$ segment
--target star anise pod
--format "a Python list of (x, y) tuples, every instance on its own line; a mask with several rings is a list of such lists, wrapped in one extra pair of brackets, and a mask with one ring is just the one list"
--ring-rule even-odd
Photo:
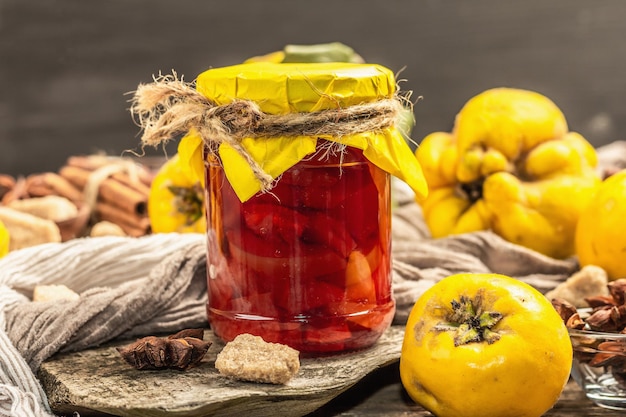
[(603, 308), (603, 307), (617, 305), (613, 297), (609, 295), (597, 295), (599, 296), (586, 297), (585, 300), (592, 309)]
[(616, 305), (624, 305), (626, 302), (626, 279), (621, 279), (612, 281), (607, 284), (608, 290)]
[(624, 365), (626, 362), (626, 343), (619, 341), (606, 341), (598, 344), (597, 349), (598, 351), (588, 365), (597, 367), (602, 366), (614, 366), (623, 369)]
[(591, 315), (585, 320), (590, 330), (605, 332), (613, 332), (618, 333), (623, 329), (624, 325), (625, 317), (623, 316), (624, 308), (621, 309), (615, 306), (607, 306), (601, 308), (595, 309)]
[[(626, 279), (620, 279), (607, 284), (609, 292), (608, 296), (603, 295), (593, 296), (585, 298), (591, 309), (588, 315), (581, 317), (577, 309), (566, 301), (557, 299), (552, 300), (552, 304), (561, 317), (568, 328), (582, 330), (586, 329), (601, 332), (609, 333), (626, 334)], [(626, 342), (607, 340), (603, 341), (595, 337), (586, 337), (576, 337), (575, 355), (577, 359), (594, 367), (605, 367), (610, 368), (612, 372), (620, 375), (626, 378)]]
[(185, 329), (175, 334), (165, 337), (148, 336), (140, 339), (125, 347), (118, 347), (117, 350), (125, 361), (132, 366), (139, 370), (152, 369), (171, 369), (184, 370), (199, 365), (211, 344), (211, 342), (203, 341), (204, 329)]
[(577, 314), (577, 308), (570, 303), (562, 299), (552, 299), (551, 301), (553, 306), (557, 312), (565, 323), (574, 315)]
[(626, 328), (626, 278), (608, 282), (607, 287), (609, 292), (609, 296), (597, 296), (584, 298), (592, 308), (591, 314), (585, 321), (591, 330), (607, 332), (623, 332)]

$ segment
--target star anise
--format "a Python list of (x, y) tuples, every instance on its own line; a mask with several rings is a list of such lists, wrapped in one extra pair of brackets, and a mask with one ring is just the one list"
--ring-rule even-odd
[[(591, 308), (588, 315), (581, 317), (577, 309), (566, 301), (558, 299), (551, 300), (553, 305), (569, 329), (588, 330), (609, 333), (626, 334), (626, 278), (608, 282), (609, 295), (590, 296), (585, 299)], [(610, 367), (613, 372), (622, 375), (626, 372), (626, 342), (620, 341), (603, 340), (595, 337), (582, 337), (577, 339), (574, 353), (577, 359), (593, 367)]]
[(154, 369), (171, 369), (184, 370), (198, 365), (210, 347), (211, 343), (203, 340), (204, 329), (185, 329), (175, 334), (165, 337), (149, 336), (139, 339), (133, 343), (125, 347), (118, 347), (117, 350), (125, 361), (132, 366), (139, 370)]
[(590, 315), (585, 321), (591, 330), (606, 332), (624, 332), (626, 325), (626, 279), (618, 279), (620, 280), (612, 281), (607, 284), (609, 296), (604, 296), (588, 297), (585, 299), (592, 308)]

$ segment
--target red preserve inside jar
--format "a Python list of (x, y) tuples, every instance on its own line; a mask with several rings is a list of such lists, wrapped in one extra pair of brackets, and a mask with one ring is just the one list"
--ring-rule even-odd
[(390, 231), (390, 175), (365, 158), (360, 150), (348, 147), (342, 152), (328, 152), (329, 142), (319, 139), (317, 152), (286, 171), (268, 193), (260, 193), (244, 202), (240, 201), (225, 176), (219, 160), (214, 155), (205, 155), (209, 163), (206, 170), (208, 231), (208, 276), (209, 298), (207, 309), (211, 326), (216, 335), (228, 341), (243, 333), (258, 335), (268, 341), (286, 344), (302, 352), (316, 353), (333, 352), (363, 348), (372, 345), (390, 325), (395, 311), (391, 290)]

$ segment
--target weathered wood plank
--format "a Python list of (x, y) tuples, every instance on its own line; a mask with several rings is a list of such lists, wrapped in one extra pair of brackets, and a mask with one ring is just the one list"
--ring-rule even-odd
[(104, 413), (126, 417), (195, 416), (210, 416), (246, 415), (253, 410), (255, 416), (275, 416), (280, 406), (280, 416), (302, 416), (318, 408), (351, 387), (372, 371), (395, 362), (399, 358), (403, 329), (398, 326), (390, 328), (374, 347), (358, 352), (319, 358), (302, 358), (299, 374), (284, 386), (239, 382), (220, 376), (214, 365), (216, 356), (223, 346), (208, 330), (205, 334), (205, 339), (214, 341), (201, 366), (182, 372), (168, 370), (162, 371), (138, 371), (126, 364), (114, 348), (126, 342), (75, 353), (61, 354), (47, 361), (42, 365), (39, 375), (52, 407), (56, 412), (69, 413), (78, 410), (83, 415), (96, 415)]

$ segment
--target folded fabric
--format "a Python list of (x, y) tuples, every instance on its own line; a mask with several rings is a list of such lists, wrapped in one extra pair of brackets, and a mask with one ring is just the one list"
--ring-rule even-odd
[(203, 242), (194, 242), (170, 255), (149, 271), (148, 277), (123, 283), (114, 288), (92, 288), (82, 293), (78, 300), (61, 302), (55, 301), (13, 304), (5, 309), (6, 332), (16, 347), (33, 370), (37, 370), (42, 361), (59, 351), (75, 351), (98, 345), (122, 335), (126, 336), (140, 334), (145, 331), (150, 333), (176, 331), (188, 327), (199, 327), (208, 325), (206, 317), (206, 248)]
[[(101, 238), (77, 239), (61, 244), (48, 244), (13, 252), (0, 260), (0, 416), (52, 416), (44, 393), (34, 375), (42, 361), (60, 351), (72, 351), (98, 345), (121, 335), (128, 336), (207, 325), (205, 309), (206, 297), (206, 252), (204, 235), (189, 235), (165, 234), (134, 238), (106, 237)], [(36, 284), (63, 284), (81, 293), (79, 300), (65, 302), (29, 302), (30, 297)]]

